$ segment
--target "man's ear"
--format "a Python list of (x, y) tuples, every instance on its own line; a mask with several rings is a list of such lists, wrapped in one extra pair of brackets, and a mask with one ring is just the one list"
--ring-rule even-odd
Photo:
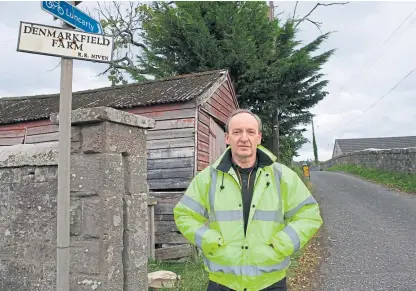
[(228, 133), (225, 133), (225, 141), (228, 146), (230, 143), (229, 137)]
[(262, 138), (262, 134), (260, 131), (258, 139), (258, 144), (261, 144)]

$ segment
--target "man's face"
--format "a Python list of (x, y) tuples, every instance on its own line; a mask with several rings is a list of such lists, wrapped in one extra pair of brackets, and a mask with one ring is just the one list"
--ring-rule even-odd
[(226, 135), (226, 143), (230, 145), (233, 156), (243, 159), (248, 158), (256, 154), (256, 150), (257, 146), (261, 143), (261, 134), (259, 131), (259, 125), (256, 119), (251, 115), (247, 113), (239, 113), (232, 118), (229, 123), (228, 132)]

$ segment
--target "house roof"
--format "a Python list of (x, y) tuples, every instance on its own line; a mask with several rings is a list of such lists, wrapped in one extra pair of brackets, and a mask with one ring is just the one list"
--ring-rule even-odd
[[(108, 87), (77, 92), (73, 92), (73, 96), (72, 109), (105, 106), (120, 109), (168, 103), (191, 101), (213, 86), (213, 84), (227, 72), (223, 70), (212, 71), (171, 77), (160, 80)], [(22, 97), (18, 97), (0, 98), (0, 124), (13, 123), (23, 121), (35, 120), (49, 118), (50, 114), (59, 111), (59, 94), (50, 94), (48, 95), (42, 95)]]
[(369, 149), (384, 149), (405, 148), (416, 147), (416, 136), (400, 136), (396, 137), (391, 137), (369, 138), (343, 139), (336, 139), (335, 141), (339, 146), (342, 153), (347, 153), (351, 152), (364, 150)]

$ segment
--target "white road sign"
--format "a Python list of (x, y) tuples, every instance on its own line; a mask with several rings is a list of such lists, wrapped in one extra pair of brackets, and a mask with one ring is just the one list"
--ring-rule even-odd
[(25, 22), (21, 22), (20, 27), (17, 51), (53, 56), (70, 58), (96, 62), (109, 63), (112, 61), (114, 41), (113, 37), (109, 36), (87, 33), (56, 27)]

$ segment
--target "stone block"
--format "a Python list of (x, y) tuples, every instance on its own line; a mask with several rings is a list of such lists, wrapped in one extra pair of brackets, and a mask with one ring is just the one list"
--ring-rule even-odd
[(35, 180), (35, 167), (23, 167), (21, 170), (21, 182), (26, 183), (34, 182)]
[(126, 186), (127, 194), (136, 193), (148, 192), (147, 173), (147, 161), (146, 157), (138, 157), (134, 155), (123, 155), (124, 164), (126, 165), (126, 176), (127, 174), (126, 182)]
[(73, 275), (70, 279), (70, 286), (71, 286), (70, 290), (73, 291), (93, 291), (91, 290), (100, 291), (104, 290), (106, 282), (102, 276), (82, 275)]
[(108, 282), (111, 282), (115, 284), (122, 284), (123, 280), (123, 265), (122, 261), (123, 239), (124, 222), (123, 211), (123, 204), (121, 192), (110, 191), (107, 189), (100, 192), (100, 196), (102, 197), (102, 214), (101, 219), (103, 251), (101, 257), (101, 264), (104, 275)]
[(74, 236), (78, 236), (81, 235), (82, 229), (82, 200), (80, 199), (76, 199), (72, 198), (70, 201), (70, 235)]
[(126, 291), (131, 291), (135, 290), (136, 286), (143, 286), (143, 290), (147, 290), (147, 265), (148, 257), (147, 253), (148, 230), (147, 199), (147, 193), (125, 195), (123, 200), (125, 216), (125, 229), (124, 238), (125, 248), (123, 252), (123, 260), (125, 268), (126, 287), (127, 287)]
[(55, 277), (51, 269), (50, 269), (45, 266), (39, 267), (41, 263), (33, 264), (35, 263), (27, 260), (23, 261), (17, 259), (5, 262), (3, 267), (0, 270), (0, 290), (9, 291), (55, 291)]
[(80, 196), (97, 195), (100, 186), (102, 182), (101, 177), (101, 155), (99, 154), (89, 155), (75, 154), (71, 156), (71, 168), (70, 187), (71, 195)]
[(102, 274), (106, 280), (105, 288), (102, 290), (118, 290), (124, 283), (124, 272), (123, 267), (122, 256), (123, 244), (122, 235), (112, 236), (109, 234), (115, 232), (110, 232), (106, 238), (104, 238), (102, 242), (103, 250), (101, 254), (101, 260)]
[(105, 122), (105, 146), (106, 152), (113, 152), (133, 154), (137, 156), (146, 157), (146, 140), (145, 129), (121, 124)]
[(36, 182), (42, 182), (56, 180), (58, 177), (57, 167), (53, 166), (44, 166), (40, 167), (36, 167), (35, 169), (34, 180)]
[(14, 169), (12, 168), (0, 168), (0, 184), (13, 183), (15, 183), (20, 181), (20, 176), (18, 177), (15, 176), (16, 172), (20, 174), (20, 171), (14, 171)]
[(102, 182), (101, 189), (108, 190), (104, 193), (111, 193), (115, 194), (119, 196), (122, 196), (125, 190), (124, 181), (125, 183), (125, 177), (126, 165), (125, 165), (121, 154), (110, 153), (100, 155), (101, 159), (101, 165)]
[(72, 274), (77, 274), (96, 275), (100, 274), (100, 258), (102, 254), (100, 252), (100, 240), (92, 240), (90, 241), (72, 241), (70, 249), (70, 269)]
[(58, 142), (44, 142), (46, 143), (32, 144), (19, 144), (11, 146), (2, 147), (2, 149), (0, 152), (0, 167), (13, 167), (32, 166), (53, 165), (57, 165), (58, 149)]
[(71, 154), (76, 153), (80, 153), (82, 152), (81, 147), (81, 142), (79, 141), (73, 141), (72, 143), (71, 141), (71, 146), (70, 148)]
[(72, 126), (71, 129), (71, 142), (79, 142), (81, 139), (81, 131), (79, 126)]
[[(110, 121), (114, 123), (117, 123), (129, 125), (137, 127), (148, 128), (152, 128), (156, 125), (154, 119), (148, 118), (142, 116), (129, 113), (109, 107), (92, 107), (88, 108), (83, 108), (77, 109), (72, 111), (71, 118), (72, 124), (80, 124), (95, 123), (105, 121)], [(59, 114), (53, 113), (50, 117), (53, 124), (59, 124)]]
[(105, 135), (104, 123), (97, 123), (93, 124), (88, 124), (82, 125), (80, 130), (81, 132), (81, 148), (82, 152), (87, 153), (102, 153), (105, 151), (104, 144), (104, 133)]
[(85, 153), (123, 153), (125, 152), (146, 157), (146, 138), (145, 129), (135, 127), (126, 125), (108, 122), (102, 122), (100, 123), (80, 125), (82, 138), (81, 147), (81, 151)]
[(101, 197), (90, 197), (83, 199), (82, 223), (82, 231), (84, 238), (99, 238), (101, 233), (101, 214), (102, 216), (101, 207)]

